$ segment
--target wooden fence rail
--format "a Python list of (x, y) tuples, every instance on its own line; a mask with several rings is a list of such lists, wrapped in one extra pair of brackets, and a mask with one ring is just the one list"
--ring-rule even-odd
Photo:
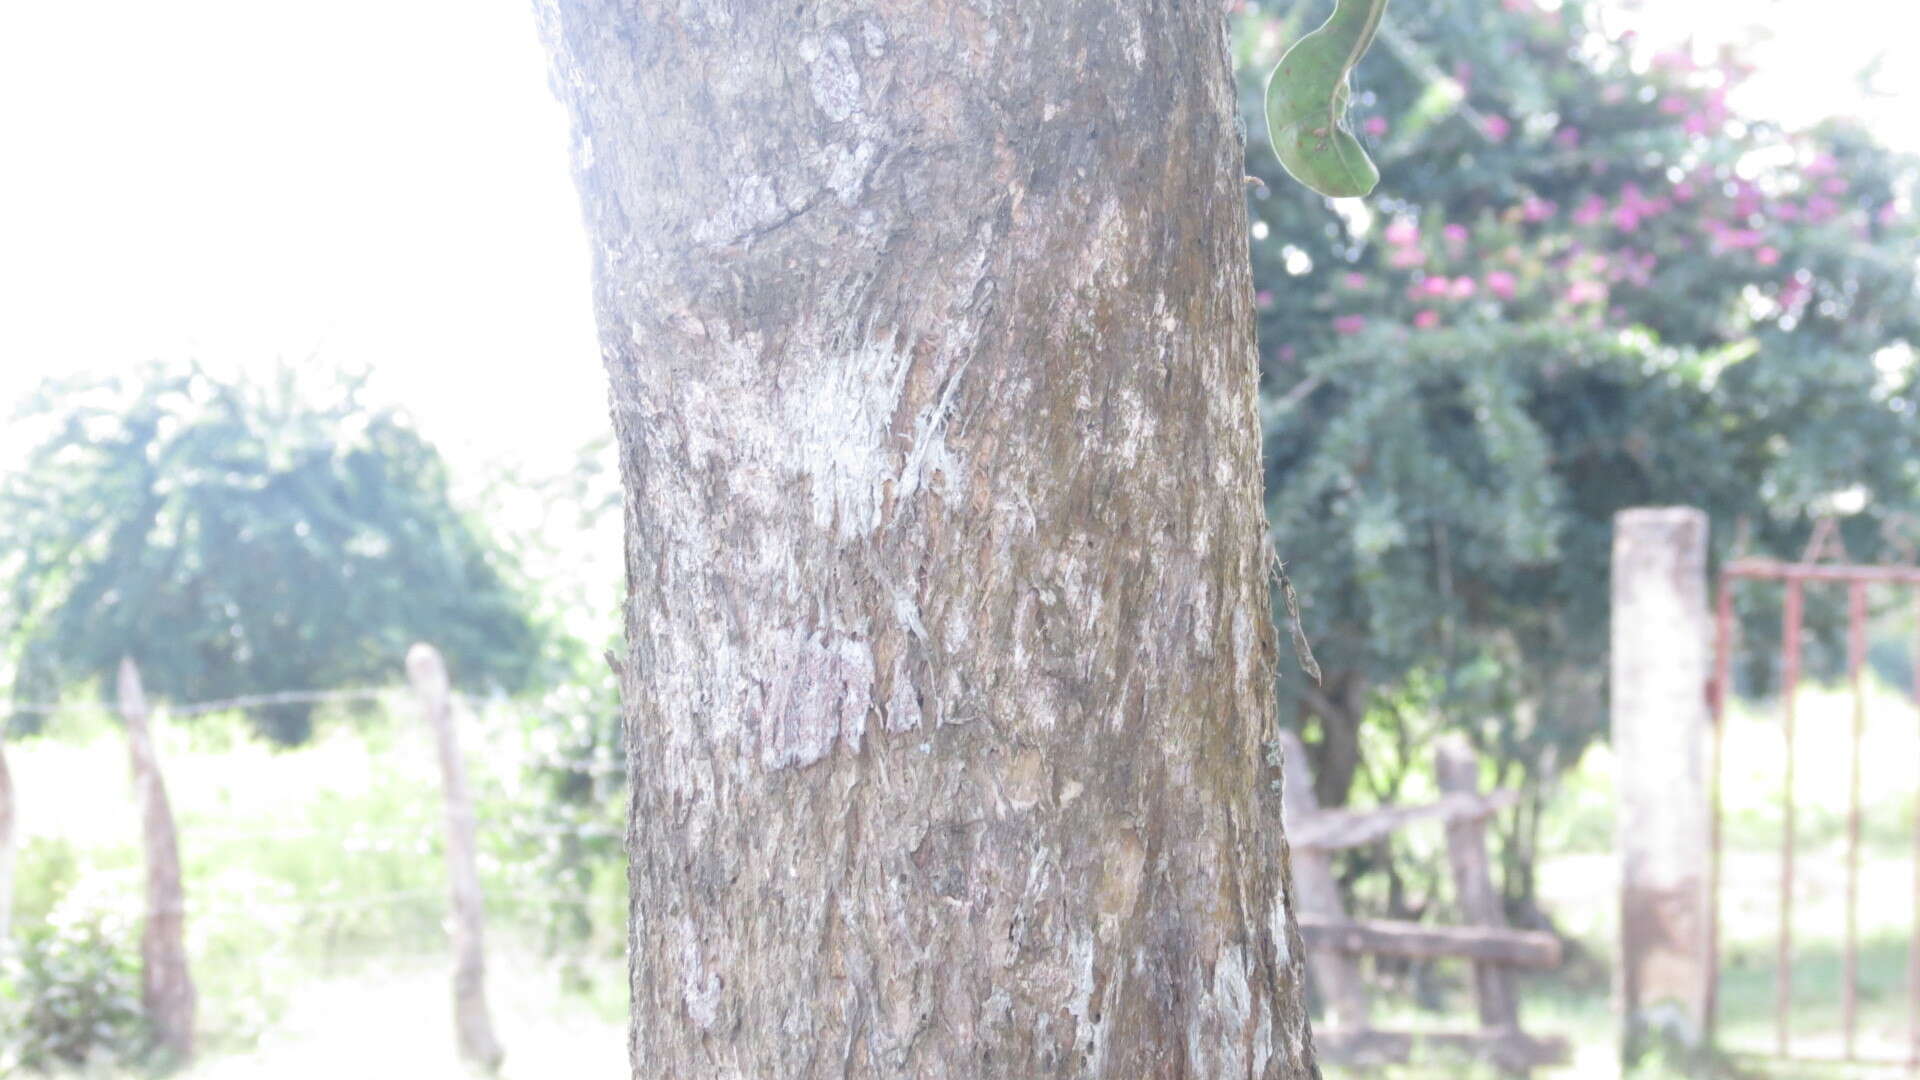
[[(1327, 1062), (1366, 1067), (1400, 1063), (1431, 1054), (1472, 1057), (1515, 1075), (1568, 1060), (1571, 1048), (1565, 1037), (1534, 1037), (1520, 1030), (1513, 968), (1554, 968), (1561, 960), (1561, 944), (1554, 935), (1506, 927), (1490, 872), (1485, 839), (1486, 818), (1518, 800), (1514, 791), (1478, 792), (1478, 762), (1463, 738), (1443, 738), (1436, 750), (1436, 770), (1442, 794), (1434, 803), (1359, 811), (1320, 810), (1316, 804), (1303, 746), (1295, 735), (1283, 732), (1286, 832), (1291, 850), (1299, 925), (1308, 950), (1309, 978), (1327, 1013), (1315, 1030), (1316, 1048)], [(1376, 842), (1397, 829), (1422, 820), (1443, 822), (1456, 899), (1467, 925), (1439, 926), (1392, 920), (1354, 920), (1347, 915), (1327, 853)], [(1457, 956), (1473, 962), (1480, 1030), (1465, 1032), (1388, 1031), (1371, 1026), (1369, 996), (1356, 957), (1366, 953), (1426, 959)]]

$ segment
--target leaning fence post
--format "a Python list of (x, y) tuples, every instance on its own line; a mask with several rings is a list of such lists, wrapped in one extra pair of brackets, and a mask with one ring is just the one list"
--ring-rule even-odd
[(430, 645), (418, 642), (407, 652), (406, 670), (437, 746), (446, 807), (448, 864), (452, 898), (455, 963), (453, 982), (456, 1026), (460, 1052), (470, 1061), (491, 1072), (497, 1070), (505, 1054), (495, 1037), (485, 995), (484, 975), (483, 908), (476, 857), (476, 820), (454, 724), (449, 676), (440, 653)]
[[(1449, 821), (1444, 829), (1457, 900), (1466, 926), (1503, 927), (1507, 924), (1500, 899), (1493, 886), (1485, 840), (1486, 818), (1463, 818)], [(1479, 1014), (1484, 1029), (1518, 1030), (1519, 1019), (1512, 969), (1497, 963), (1476, 960), (1473, 965)], [(1442, 737), (1436, 747), (1436, 781), (1442, 793), (1478, 794), (1479, 766), (1476, 754), (1464, 738), (1456, 734)]]
[(13, 887), (13, 865), (15, 822), (15, 810), (12, 780), (6, 757), (5, 748), (8, 722), (5, 717), (0, 717), (0, 952), (4, 952), (11, 940), (11, 922)]
[(1712, 626), (1707, 596), (1708, 519), (1698, 508), (1631, 508), (1615, 516), (1612, 553), (1610, 702), (1621, 870), (1621, 918), (1618, 990), (1623, 1014), (1622, 1054), (1629, 1063), (1641, 1055), (1649, 1036), (1659, 1032), (1687, 1049), (1697, 1048), (1704, 1035), (1712, 980), (1708, 876), (1710, 803), (1704, 757), (1709, 725)]
[(118, 671), (118, 706), (126, 725), (135, 791), (142, 818), (145, 855), (145, 920), (141, 942), (143, 1009), (159, 1045), (175, 1066), (185, 1064), (192, 1056), (196, 997), (184, 945), (184, 897), (176, 830), (149, 725), (149, 711), (138, 671), (131, 658), (123, 658)]
[[(1355, 956), (1337, 950), (1308, 947), (1308, 984), (1319, 993), (1332, 1023), (1327, 1025), (1347, 1033), (1364, 1032), (1370, 1025), (1370, 1004), (1366, 986)], [(1344, 920), (1347, 915), (1327, 851), (1294, 843), (1290, 850), (1296, 906), (1299, 915)], [(1295, 823), (1302, 821), (1319, 809), (1303, 743), (1294, 732), (1283, 730), (1277, 734), (1281, 744), (1283, 772), (1283, 810), (1286, 815), (1286, 833), (1291, 836)]]

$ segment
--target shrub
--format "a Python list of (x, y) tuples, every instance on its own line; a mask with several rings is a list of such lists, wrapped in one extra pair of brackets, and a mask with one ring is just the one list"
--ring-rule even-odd
[(145, 1057), (151, 1043), (140, 1005), (138, 961), (126, 928), (100, 915), (49, 921), (22, 933), (17, 952), (0, 959), (0, 1077), (23, 1070), (46, 1071), (61, 1067), (135, 1064)]

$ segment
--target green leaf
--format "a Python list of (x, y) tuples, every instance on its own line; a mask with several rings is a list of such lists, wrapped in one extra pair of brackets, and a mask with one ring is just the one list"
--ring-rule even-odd
[(1349, 94), (1348, 75), (1373, 40), (1388, 0), (1338, 0), (1332, 15), (1322, 26), (1300, 39), (1280, 59), (1268, 81), (1265, 98), (1269, 138), (1284, 168), (1294, 180), (1328, 197), (1360, 197), (1371, 192), (1379, 180), (1379, 171), (1345, 123)]

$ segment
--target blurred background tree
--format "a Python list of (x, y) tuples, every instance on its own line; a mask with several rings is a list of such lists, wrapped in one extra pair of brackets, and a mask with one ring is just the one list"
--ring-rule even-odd
[[(78, 683), (106, 677), (124, 654), (137, 660), (151, 692), (180, 701), (391, 682), (409, 642), (428, 639), (443, 649), (465, 688), (521, 690), (533, 683), (542, 663), (544, 632), (514, 564), (477, 519), (455, 507), (442, 457), (397, 412), (360, 401), (361, 380), (326, 370), (285, 366), (267, 384), (218, 380), (200, 367), (152, 365), (128, 377), (48, 383), (27, 401), (12, 422), (35, 442), (22, 467), (0, 479), (0, 565), (8, 595), (0, 641), (16, 668), (15, 699), (52, 696)], [(313, 706), (295, 703), (252, 710), (257, 727), (280, 744), (298, 744), (311, 735)]]
[[(1326, 680), (1282, 679), (1280, 695), (1309, 743), (1321, 803), (1393, 801), (1427, 758), (1425, 739), (1445, 728), (1470, 732), (1504, 784), (1524, 785), (1530, 798), (1501, 824), (1505, 885), (1514, 918), (1538, 922), (1532, 876), (1540, 808), (1558, 774), (1605, 732), (1608, 553), (1615, 510), (1669, 502), (1704, 506), (1716, 521), (1716, 551), (1796, 556), (1817, 517), (1837, 516), (1849, 554), (1865, 561), (1899, 553), (1920, 497), (1920, 424), (1916, 422), (1914, 164), (1839, 122), (1793, 133), (1732, 112), (1727, 97), (1747, 72), (1735, 52), (1647, 51), (1628, 35), (1608, 37), (1595, 4), (1520, 0), (1444, 0), (1395, 6), (1354, 77), (1353, 126), (1371, 141), (1383, 180), (1366, 202), (1323, 200), (1286, 179), (1265, 140), (1259, 81), (1288, 43), (1326, 15), (1325, 1), (1245, 3), (1235, 25), (1249, 143), (1257, 301), (1260, 308), (1270, 511)], [(1424, 904), (1388, 847), (1351, 854), (1345, 870), (1364, 907), (1409, 914)]]

